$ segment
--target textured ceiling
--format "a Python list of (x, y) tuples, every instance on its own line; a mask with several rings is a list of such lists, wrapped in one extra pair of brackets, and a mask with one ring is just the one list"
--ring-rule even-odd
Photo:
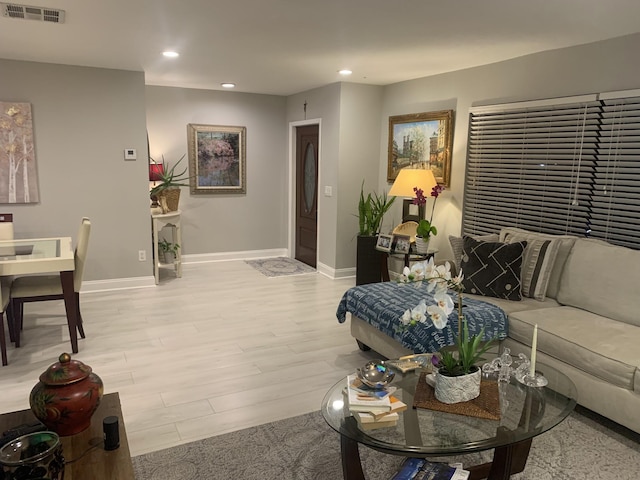
[[(221, 90), (220, 83), (227, 81), (237, 83), (236, 91), (282, 95), (289, 95), (338, 81), (346, 81), (382, 85), (504, 60), (532, 53), (586, 43), (640, 32), (640, 0), (527, 0), (324, 0), (320, 1), (300, 0), (172, 0), (34, 0), (36, 6), (63, 9), (66, 13), (65, 24), (0, 18), (0, 58), (144, 71), (147, 84)], [(178, 59), (166, 59), (160, 53), (166, 49), (174, 49), (182, 53)], [(346, 78), (336, 73), (341, 67), (353, 70), (353, 75)]]

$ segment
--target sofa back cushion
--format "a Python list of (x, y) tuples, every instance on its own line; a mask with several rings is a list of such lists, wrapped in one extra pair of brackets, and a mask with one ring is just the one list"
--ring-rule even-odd
[(522, 295), (542, 301), (548, 296), (555, 299), (557, 295), (560, 277), (569, 253), (577, 237), (573, 236), (544, 234), (511, 227), (504, 227), (500, 233), (500, 241), (510, 243), (517, 241), (527, 241), (522, 268)]
[(471, 237), (465, 236), (461, 264), (461, 268), (464, 276), (463, 281), (464, 290), (469, 293), (513, 300), (521, 300), (521, 266), (526, 242), (518, 242), (510, 244), (498, 242), (483, 242), (475, 240)]
[(577, 239), (566, 262), (561, 278), (557, 300), (562, 304), (580, 308), (616, 320), (635, 325), (640, 326), (640, 302), (638, 298), (638, 285), (640, 285), (640, 251), (613, 245), (598, 240), (586, 239)]

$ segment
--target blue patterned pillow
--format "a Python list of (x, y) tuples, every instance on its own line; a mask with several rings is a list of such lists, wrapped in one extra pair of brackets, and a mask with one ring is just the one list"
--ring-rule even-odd
[(461, 268), (464, 274), (463, 286), (466, 293), (502, 298), (510, 300), (521, 300), (521, 269), (526, 241), (516, 242), (507, 244), (498, 242), (484, 242), (465, 236), (464, 240), (463, 253), (461, 260)]

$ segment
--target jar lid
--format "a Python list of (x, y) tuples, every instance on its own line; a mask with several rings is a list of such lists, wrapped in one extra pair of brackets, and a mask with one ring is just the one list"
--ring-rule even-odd
[(35, 464), (49, 455), (60, 445), (59, 437), (56, 433), (49, 431), (43, 431), (29, 434), (19, 437), (6, 445), (0, 449), (0, 464), (9, 467), (14, 467), (24, 465), (31, 465)]
[(40, 375), (39, 380), (47, 385), (58, 385), (58, 386), (70, 384), (81, 380), (89, 376), (92, 371), (91, 367), (77, 360), (72, 360), (68, 353), (64, 353), (59, 356), (59, 361), (51, 365), (45, 372)]

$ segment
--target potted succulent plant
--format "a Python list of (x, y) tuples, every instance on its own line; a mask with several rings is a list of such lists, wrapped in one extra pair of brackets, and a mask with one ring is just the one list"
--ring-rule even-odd
[(396, 197), (388, 197), (385, 191), (381, 196), (374, 192), (364, 195), (364, 181), (361, 187), (361, 191), (358, 206), (358, 214), (359, 228), (357, 242), (356, 285), (378, 282), (381, 280), (381, 258), (382, 252), (376, 251), (377, 238), (384, 215), (390, 208), (394, 202)]
[(447, 347), (431, 358), (437, 368), (435, 376), (435, 397), (441, 402), (451, 404), (470, 400), (480, 395), (481, 371), (476, 364), (492, 345), (492, 341), (483, 342), (484, 328), (475, 336), (470, 337), (467, 323), (462, 310), (463, 275), (462, 271), (455, 277), (451, 276), (449, 262), (435, 267), (432, 257), (428, 262), (415, 263), (411, 268), (405, 268), (400, 281), (404, 283), (426, 282), (428, 293), (435, 291), (433, 298), (435, 304), (427, 306), (426, 301), (422, 300), (415, 308), (406, 310), (401, 318), (404, 329), (430, 320), (437, 329), (442, 329), (448, 324), (448, 317), (454, 310), (454, 301), (448, 293), (449, 288), (457, 293), (458, 333), (455, 337), (455, 344), (453, 349)]
[(164, 155), (161, 162), (162, 168), (157, 174), (158, 180), (155, 185), (150, 191), (150, 195), (152, 199), (156, 197), (164, 213), (178, 210), (180, 191), (180, 187), (185, 186), (189, 186), (189, 183), (183, 183), (191, 178), (186, 174), (188, 170), (188, 165), (176, 174), (176, 169), (185, 156), (184, 155), (172, 166), (165, 162)]

